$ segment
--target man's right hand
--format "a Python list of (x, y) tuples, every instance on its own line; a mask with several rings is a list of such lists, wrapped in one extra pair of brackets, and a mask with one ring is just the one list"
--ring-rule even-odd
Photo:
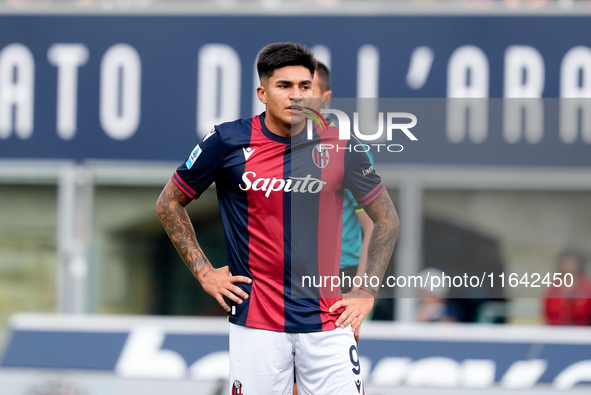
[(236, 304), (240, 304), (250, 296), (235, 284), (238, 283), (242, 283), (251, 284), (253, 280), (245, 276), (237, 275), (236, 276), (232, 275), (228, 266), (226, 266), (216, 269), (211, 267), (202, 275), (198, 277), (203, 289), (215, 299), (225, 311), (230, 312), (231, 310), (229, 306), (224, 299), (224, 296), (231, 300)]

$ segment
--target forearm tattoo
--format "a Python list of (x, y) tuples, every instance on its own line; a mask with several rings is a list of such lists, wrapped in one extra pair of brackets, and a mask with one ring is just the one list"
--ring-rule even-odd
[[(368, 215), (374, 222), (374, 228), (370, 238), (368, 249), (368, 257), (366, 269), (367, 278), (379, 278), (380, 284), (390, 260), (398, 234), (399, 226), (399, 221), (396, 211), (388, 193), (385, 191), (371, 203), (364, 208)], [(380, 285), (375, 286), (375, 281), (373, 286), (367, 283), (365, 287), (377, 295)]]
[(191, 200), (170, 180), (163, 190), (157, 202), (157, 213), (162, 224), (165, 230), (179, 254), (185, 263), (197, 278), (197, 273), (205, 268), (207, 260), (197, 241), (194, 229), (185, 207)]

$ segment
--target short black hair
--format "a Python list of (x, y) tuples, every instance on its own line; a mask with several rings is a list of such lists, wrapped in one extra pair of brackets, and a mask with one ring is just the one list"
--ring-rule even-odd
[(327, 66), (323, 63), (319, 61), (317, 62), (316, 77), (320, 78), (319, 83), (323, 91), (323, 93), (327, 91), (331, 90), (331, 76), (330, 71)]
[(277, 69), (288, 66), (302, 66), (308, 69), (313, 77), (317, 67), (317, 61), (312, 52), (307, 47), (297, 43), (289, 42), (280, 42), (267, 45), (259, 52), (257, 59), (257, 71), (260, 79), (269, 78), (273, 73)]

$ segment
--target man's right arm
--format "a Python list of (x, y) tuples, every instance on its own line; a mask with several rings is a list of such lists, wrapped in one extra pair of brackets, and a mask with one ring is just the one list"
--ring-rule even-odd
[(251, 279), (244, 276), (233, 276), (227, 266), (218, 269), (214, 268), (204, 254), (197, 241), (195, 232), (191, 221), (185, 208), (192, 200), (171, 180), (166, 184), (157, 201), (157, 213), (165, 230), (182, 259), (207, 292), (218, 301), (218, 302), (227, 312), (231, 309), (224, 300), (223, 295), (236, 303), (241, 304), (242, 300), (248, 298), (248, 294), (238, 287), (235, 283), (251, 283)]

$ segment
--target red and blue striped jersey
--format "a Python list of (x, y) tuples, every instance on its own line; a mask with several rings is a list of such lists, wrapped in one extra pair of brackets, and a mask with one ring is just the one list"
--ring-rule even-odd
[(253, 279), (252, 284), (238, 284), (251, 296), (241, 304), (232, 306), (229, 322), (251, 327), (282, 332), (314, 332), (334, 329), (339, 313), (329, 313), (330, 306), (341, 298), (340, 288), (321, 283), (339, 274), (341, 250), (343, 196), (345, 188), (351, 191), (360, 206), (367, 205), (380, 195), (385, 189), (366, 152), (355, 150), (350, 141), (338, 140), (338, 128), (330, 127), (326, 130), (314, 130), (311, 137), (305, 130), (291, 137), (278, 136), (265, 127), (265, 113), (249, 119), (242, 119), (216, 126), (199, 144), (173, 175), (173, 181), (187, 196), (196, 199), (215, 181), (228, 252), (228, 264), (233, 275), (243, 275)]

